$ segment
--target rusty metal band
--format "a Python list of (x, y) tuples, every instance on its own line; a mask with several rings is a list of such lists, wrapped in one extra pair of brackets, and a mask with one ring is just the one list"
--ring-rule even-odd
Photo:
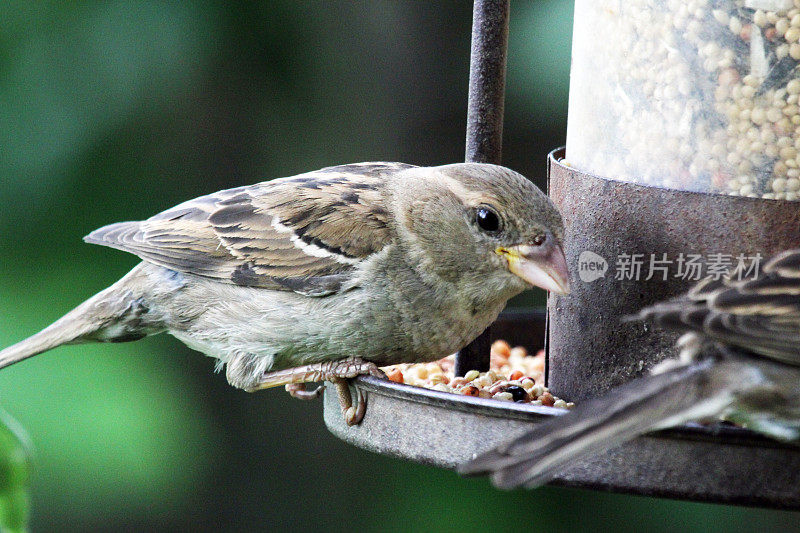
[[(550, 152), (548, 159), (549, 194), (565, 219), (564, 249), (573, 282), (570, 296), (549, 296), (548, 385), (556, 395), (574, 400), (596, 395), (642, 374), (646, 369), (674, 352), (675, 334), (653, 329), (639, 322), (622, 323), (621, 318), (634, 314), (642, 307), (683, 293), (697, 281), (678, 277), (670, 270), (665, 281), (661, 271), (648, 280), (647, 263), (653, 253), (658, 258), (677, 258), (681, 253), (698, 255), (707, 258), (713, 254), (754, 257), (758, 253), (766, 258), (784, 249), (800, 247), (800, 202), (771, 200), (675, 190), (629, 183), (588, 174), (562, 164), (564, 149)], [(582, 281), (578, 275), (580, 254), (588, 250), (608, 261), (608, 270), (604, 276), (592, 281)], [(616, 279), (615, 262), (623, 255), (641, 254), (645, 264), (639, 279)]]

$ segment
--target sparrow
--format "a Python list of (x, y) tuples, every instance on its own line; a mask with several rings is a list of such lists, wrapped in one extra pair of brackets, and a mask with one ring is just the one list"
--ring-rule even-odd
[(499, 165), (469, 163), (422, 167), (400, 163), (372, 162), (329, 167), (303, 174), (226, 190), (193, 199), (143, 221), (114, 223), (90, 233), (83, 240), (136, 254), (142, 261), (118, 282), (98, 293), (42, 331), (0, 352), (0, 368), (64, 344), (131, 341), (166, 331), (191, 348), (215, 358), (232, 386), (251, 391), (284, 385), (295, 398), (311, 399), (322, 390), (306, 391), (305, 382), (333, 381), (348, 425), (358, 423), (364, 415), (365, 401), (360, 395), (354, 408), (346, 380), (361, 374), (383, 375), (378, 366), (436, 360), (460, 349), (489, 327), (510, 298), (533, 285), (561, 293), (569, 292), (569, 277), (562, 248), (563, 226), (561, 216), (546, 195), (522, 175)]
[(647, 432), (696, 420), (721, 416), (775, 439), (790, 441), (800, 439), (800, 250), (791, 250), (774, 257), (755, 278), (740, 280), (703, 280), (684, 296), (643, 309), (633, 320), (649, 320), (665, 328), (687, 332), (679, 339), (680, 357), (657, 364), (649, 376), (636, 379), (601, 396), (582, 403), (566, 415), (554, 418), (524, 435), (476, 457), (458, 467), (461, 474), (491, 473), (493, 484), (500, 488), (534, 487), (544, 483), (578, 459), (607, 449)]

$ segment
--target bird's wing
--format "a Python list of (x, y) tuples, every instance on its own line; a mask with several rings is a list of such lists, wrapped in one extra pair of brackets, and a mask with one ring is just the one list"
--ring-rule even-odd
[(170, 269), (244, 286), (293, 291), (314, 296), (321, 296), (337, 292), (360, 262), (383, 248), (392, 238), (383, 192), (386, 176), (412, 166), (398, 163), (363, 163), (333, 167), (292, 177), (222, 191), (186, 202), (142, 222), (123, 222), (103, 227), (84, 237), (87, 242), (104, 245), (134, 253), (144, 260)]
[(663, 327), (680, 330), (694, 330), (712, 339), (793, 365), (800, 365), (800, 250), (791, 250), (778, 255), (766, 264), (757, 278), (738, 281), (706, 281), (699, 284), (683, 297), (646, 308), (638, 317), (652, 320)]
[(727, 404), (724, 390), (709, 394), (709, 390), (732, 385), (731, 380), (717, 376), (731, 370), (717, 367), (710, 358), (697, 363), (677, 367), (662, 373), (642, 377), (614, 389), (604, 396), (582, 402), (569, 412), (539, 425), (530, 432), (458, 466), (459, 473), (470, 475), (490, 473), (495, 486), (508, 489), (523, 486), (531, 488), (543, 484), (581, 458), (616, 446), (650, 430), (700, 417), (718, 414)]

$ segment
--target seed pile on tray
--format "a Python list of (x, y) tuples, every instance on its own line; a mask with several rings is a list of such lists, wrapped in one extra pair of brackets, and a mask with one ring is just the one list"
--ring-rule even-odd
[(457, 394), (508, 401), (564, 408), (571, 408), (574, 404), (553, 396), (544, 385), (544, 352), (540, 351), (534, 356), (530, 356), (525, 348), (520, 346), (512, 348), (504, 340), (498, 340), (491, 345), (490, 370), (482, 373), (475, 370), (468, 371), (465, 376), (454, 376), (454, 359), (452, 355), (432, 363), (406, 364), (394, 365), (383, 368), (390, 381)]
[(629, 181), (689, 190), (721, 192), (730, 195), (790, 200), (800, 200), (800, 0), (579, 0), (576, 6), (576, 26), (567, 150), (570, 163), (581, 170)]

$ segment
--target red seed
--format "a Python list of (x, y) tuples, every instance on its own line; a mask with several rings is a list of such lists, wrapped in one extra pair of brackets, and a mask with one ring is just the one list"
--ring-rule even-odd
[(518, 371), (514, 371), (509, 377), (510, 380), (517, 380), (523, 377), (523, 373), (521, 371), (517, 370)]
[(390, 381), (398, 383), (404, 383), (404, 377), (402, 372), (399, 368), (395, 368), (387, 374), (387, 377)]
[(492, 359), (496, 359), (501, 366), (508, 358), (510, 354), (511, 348), (507, 342), (503, 340), (498, 340), (493, 342), (490, 349), (490, 355)]
[(461, 389), (460, 393), (464, 395), (471, 396), (478, 396), (480, 392), (480, 388), (479, 390), (478, 387), (470, 385), (462, 389)]
[(711, 180), (714, 185), (719, 188), (723, 187), (729, 180), (729, 176), (719, 171), (717, 171), (711, 176)]
[(545, 392), (537, 399), (541, 400), (543, 406), (553, 406), (555, 402), (555, 400), (553, 396), (549, 392)]

